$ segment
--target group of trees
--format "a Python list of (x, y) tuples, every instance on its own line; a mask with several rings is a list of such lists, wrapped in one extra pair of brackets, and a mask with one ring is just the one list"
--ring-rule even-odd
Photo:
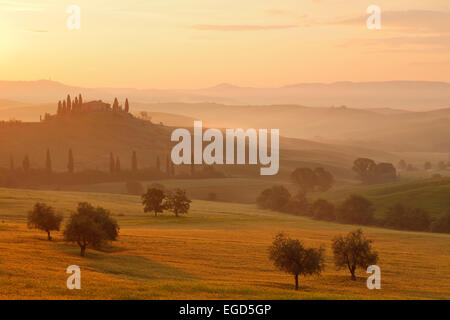
[(257, 204), (260, 208), (265, 209), (298, 215), (310, 217), (317, 220), (330, 221), (334, 221), (345, 224), (368, 225), (374, 225), (402, 230), (439, 232), (444, 233), (450, 233), (450, 211), (434, 222), (428, 211), (418, 208), (412, 208), (401, 204), (397, 204), (387, 209), (386, 213), (383, 218), (376, 218), (373, 203), (365, 197), (358, 195), (350, 195), (341, 203), (337, 206), (331, 202), (323, 199), (318, 199), (312, 202), (308, 201), (306, 197), (300, 196), (292, 197), (289, 191), (283, 186), (277, 185), (263, 191), (257, 198)]
[[(85, 111), (83, 99), (81, 94), (77, 95), (73, 100), (70, 95), (67, 95), (66, 99), (58, 102), (57, 112), (55, 113), (59, 116)], [(117, 98), (115, 98), (111, 109), (115, 112), (124, 112), (129, 113), (130, 109), (129, 102), (127, 98), (126, 98), (124, 106), (120, 105)], [(48, 115), (46, 114), (45, 118), (48, 118)]]
[[(113, 153), (111, 151), (110, 155), (109, 166), (109, 173), (119, 173), (121, 170), (121, 164), (119, 156), (114, 157)], [(44, 166), (45, 166), (45, 171), (49, 174), (53, 173), (53, 164), (50, 149), (46, 149), (46, 154)], [(71, 148), (68, 152), (67, 163), (67, 172), (74, 173), (75, 167), (74, 160), (74, 156)], [(138, 172), (138, 162), (137, 155), (136, 151), (133, 151), (131, 157), (131, 164), (130, 168), (132, 172)], [(169, 176), (175, 176), (175, 170), (174, 165), (172, 161), (170, 161), (170, 157), (167, 156), (167, 160), (166, 173)], [(31, 168), (30, 157), (27, 155), (25, 155), (22, 162), (22, 168), (25, 173), (29, 172)], [(10, 171), (14, 171), (17, 169), (15, 165), (14, 157), (11, 154), (9, 164)], [(159, 156), (157, 156), (156, 161), (156, 167), (159, 172), (161, 170), (161, 166)]]
[[(78, 204), (77, 211), (71, 215), (64, 231), (64, 239), (69, 242), (76, 242), (80, 248), (80, 255), (85, 256), (86, 247), (91, 246), (97, 249), (106, 242), (116, 240), (119, 233), (119, 227), (115, 219), (111, 218), (111, 213), (106, 209), (99, 207), (95, 207), (88, 203), (84, 202)], [(47, 232), (48, 240), (51, 240), (51, 232), (60, 230), (61, 224), (63, 219), (62, 215), (56, 213), (54, 208), (43, 203), (36, 203), (33, 209), (28, 213), (28, 227), (35, 228)]]
[(73, 112), (78, 112), (82, 107), (83, 103), (83, 99), (81, 94), (79, 94), (77, 98), (76, 96), (72, 101), (70, 94), (69, 96), (68, 94), (66, 99), (58, 102), (57, 113), (58, 116), (69, 114)]
[[(294, 276), (295, 284), (295, 290), (299, 289), (299, 276), (315, 275), (320, 275), (325, 267), (325, 259), (324, 255), (325, 251), (324, 247), (314, 248), (306, 248), (302, 242), (296, 239), (292, 239), (282, 233), (278, 233), (269, 249), (269, 258), (278, 269)], [(367, 269), (368, 266), (376, 264), (378, 260), (378, 253), (372, 249), (372, 240), (368, 240), (360, 229), (343, 236), (342, 235), (335, 237), (332, 241), (332, 247), (335, 266), (339, 269), (348, 268), (352, 280), (356, 280), (356, 271), (358, 268)]]
[(393, 181), (397, 178), (397, 174), (396, 169), (393, 164), (389, 163), (377, 163), (371, 159), (365, 158), (359, 158), (354, 161), (353, 169), (357, 174), (361, 181), (366, 184), (380, 183), (384, 183)]
[(187, 214), (190, 208), (191, 201), (186, 195), (186, 191), (178, 188), (172, 191), (166, 191), (161, 188), (152, 187), (154, 188), (148, 188), (147, 192), (142, 195), (142, 201), (144, 208), (144, 212), (154, 212), (155, 217), (166, 210), (173, 212), (177, 217), (181, 214)]
[[(444, 161), (440, 161), (433, 165), (430, 161), (426, 161), (423, 165), (423, 169), (427, 171), (428, 170), (434, 169), (434, 168), (438, 170), (447, 170), (450, 166), (450, 161), (446, 162)], [(409, 171), (417, 171), (420, 169), (410, 163), (407, 163), (404, 159), (400, 160), (397, 166), (398, 170)]]

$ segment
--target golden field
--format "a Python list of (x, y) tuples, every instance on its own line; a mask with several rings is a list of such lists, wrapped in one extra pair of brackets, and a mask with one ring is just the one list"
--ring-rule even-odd
[[(139, 197), (122, 195), (86, 193), (0, 189), (0, 299), (7, 299), (450, 299), (450, 235), (397, 231), (378, 228), (363, 228), (368, 237), (374, 240), (374, 248), (379, 252), (382, 290), (368, 290), (366, 286), (367, 273), (360, 269), (358, 281), (351, 281), (347, 270), (335, 270), (331, 254), (331, 240), (335, 235), (354, 230), (356, 226), (314, 221), (310, 219), (259, 210), (253, 205), (200, 201), (194, 201), (189, 215), (177, 219), (167, 213), (157, 218), (143, 212)], [(74, 209), (79, 201), (87, 201), (111, 210), (121, 227), (119, 240), (102, 251), (88, 250), (85, 258), (80, 258), (77, 246), (63, 242), (61, 232), (53, 233), (54, 241), (47, 241), (45, 233), (28, 229), (26, 225), (26, 212), (38, 201), (43, 201), (55, 207), (66, 216)], [(268, 258), (267, 248), (278, 231), (286, 231), (291, 237), (301, 239), (308, 246), (324, 246), (326, 250), (326, 270), (320, 277), (301, 278), (299, 292), (293, 291), (293, 277), (276, 270)], [(70, 265), (81, 266), (81, 290), (67, 290), (66, 285), (66, 268)]]

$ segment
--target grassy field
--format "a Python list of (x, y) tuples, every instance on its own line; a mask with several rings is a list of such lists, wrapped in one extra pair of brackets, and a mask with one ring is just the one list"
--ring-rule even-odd
[(426, 210), (434, 217), (438, 217), (450, 209), (450, 178), (411, 180), (401, 180), (395, 183), (365, 186), (357, 186), (351, 187), (347, 186), (333, 189), (323, 194), (314, 196), (319, 197), (338, 203), (344, 201), (349, 195), (354, 194), (363, 195), (372, 201), (376, 209), (376, 215), (379, 217), (383, 216), (388, 208), (398, 203), (401, 203), (409, 206)]
[[(355, 226), (313, 221), (309, 219), (259, 210), (253, 205), (200, 201), (194, 201), (189, 216), (177, 218), (167, 214), (156, 218), (143, 213), (139, 197), (125, 195), (0, 189), (0, 298), (5, 299), (207, 299), (438, 299), (450, 299), (450, 235), (404, 232), (374, 228), (364, 228), (379, 253), (382, 282), (382, 290), (368, 290), (365, 283), (367, 275), (361, 270), (357, 281), (351, 281), (348, 272), (334, 269), (330, 247), (333, 236), (355, 230)], [(110, 209), (121, 227), (119, 240), (102, 251), (88, 250), (86, 258), (80, 258), (78, 247), (63, 242), (61, 233), (54, 233), (54, 241), (48, 242), (44, 233), (27, 229), (25, 222), (26, 213), (36, 201), (44, 201), (54, 206), (67, 217), (81, 199)], [(326, 246), (326, 270), (320, 277), (301, 278), (300, 291), (294, 292), (292, 276), (277, 271), (268, 259), (267, 248), (278, 231), (285, 231), (292, 237), (300, 239), (308, 246)], [(82, 289), (70, 291), (66, 287), (66, 267), (74, 264), (81, 267)]]

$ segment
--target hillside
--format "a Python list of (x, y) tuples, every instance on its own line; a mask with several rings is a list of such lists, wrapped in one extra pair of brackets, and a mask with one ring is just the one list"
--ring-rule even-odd
[(367, 186), (339, 187), (317, 196), (337, 203), (344, 201), (349, 195), (354, 194), (362, 195), (372, 201), (376, 210), (377, 217), (383, 217), (387, 208), (399, 203), (416, 208), (421, 208), (429, 212), (433, 217), (437, 217), (447, 212), (450, 208), (450, 177), (437, 179), (425, 179), (409, 181), (401, 181), (393, 183)]
[[(305, 218), (258, 210), (254, 206), (202, 201), (194, 201), (189, 215), (178, 218), (166, 213), (156, 218), (143, 212), (139, 197), (89, 193), (77, 193), (0, 189), (0, 274), (0, 299), (448, 299), (450, 290), (449, 235), (398, 231), (375, 228), (363, 228), (380, 255), (379, 265), (382, 271), (382, 290), (367, 290), (365, 271), (357, 271), (358, 281), (351, 281), (347, 270), (336, 270), (333, 264), (331, 241), (334, 236), (354, 230), (355, 226), (321, 222)], [(86, 258), (80, 258), (78, 246), (63, 242), (61, 232), (53, 232), (54, 241), (48, 242), (44, 233), (26, 228), (25, 215), (35, 202), (43, 199), (67, 217), (81, 200), (110, 209), (120, 225), (119, 240), (101, 251), (88, 248)], [(275, 234), (281, 231), (287, 232), (291, 237), (302, 240), (308, 247), (324, 246), (325, 250), (325, 269), (321, 276), (301, 277), (300, 290), (294, 292), (292, 276), (276, 270), (268, 258), (267, 250)], [(82, 273), (82, 290), (69, 291), (65, 287), (67, 276), (64, 269), (73, 264), (80, 266)]]
[[(131, 155), (132, 151), (136, 151), (138, 155), (139, 168), (155, 167), (156, 156), (160, 156), (162, 161), (169, 153), (173, 144), (170, 140), (170, 135), (174, 128), (164, 126), (135, 118), (127, 114), (119, 114), (111, 112), (94, 112), (86, 114), (79, 114), (68, 117), (59, 117), (38, 123), (6, 123), (0, 124), (0, 167), (9, 167), (10, 154), (14, 158), (16, 166), (20, 166), (25, 155), (30, 156), (31, 168), (43, 168), (47, 148), (51, 151), (53, 166), (54, 170), (66, 170), (68, 149), (73, 149), (76, 170), (91, 169), (99, 169), (107, 171), (109, 167), (109, 155), (112, 151), (115, 156), (119, 156), (124, 169), (130, 169)], [(354, 159), (362, 156), (371, 157), (379, 161), (398, 161), (399, 157), (391, 154), (366, 148), (342, 146), (338, 146), (298, 139), (281, 138), (280, 145), (280, 175), (286, 177), (295, 167), (303, 165), (312, 166), (324, 166), (333, 172), (338, 178), (353, 179), (354, 175), (351, 171), (351, 166)], [(248, 175), (255, 177), (260, 177), (256, 166), (247, 167), (239, 166), (222, 166), (221, 170), (235, 176)]]
[(207, 126), (215, 127), (280, 128), (281, 135), (289, 137), (335, 143), (346, 144), (387, 151), (408, 152), (418, 151), (423, 152), (450, 152), (450, 143), (446, 137), (450, 135), (450, 109), (444, 109), (425, 112), (382, 112), (375, 110), (366, 110), (338, 107), (308, 107), (297, 105), (277, 105), (265, 106), (261, 105), (241, 106), (215, 104), (211, 103), (195, 104), (171, 103), (158, 104), (136, 104), (136, 109), (151, 112), (162, 112), (186, 116), (204, 121)]

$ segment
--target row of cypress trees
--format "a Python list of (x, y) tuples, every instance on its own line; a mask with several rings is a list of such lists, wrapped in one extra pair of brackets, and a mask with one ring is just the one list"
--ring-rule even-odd
[[(119, 173), (121, 170), (121, 164), (119, 156), (115, 157), (111, 151), (110, 155), (109, 168), (110, 173)], [(68, 155), (67, 170), (68, 173), (74, 173), (75, 166), (74, 165), (74, 158), (73, 154), (72, 149), (69, 149)], [(168, 176), (175, 176), (175, 169), (174, 165), (169, 156), (166, 156), (166, 172)], [(46, 153), (45, 168), (46, 172), (50, 174), (53, 172), (52, 165), (51, 155), (49, 149), (47, 149)], [(136, 151), (133, 150), (131, 160), (131, 172), (138, 172), (138, 164), (137, 155)], [(22, 162), (22, 167), (25, 172), (29, 172), (30, 168), (30, 160), (28, 155), (25, 156)], [(13, 156), (11, 154), (10, 159), (10, 170), (13, 171), (15, 170), (15, 165)], [(161, 165), (160, 158), (161, 157), (157, 156), (156, 161), (156, 167), (158, 171), (161, 171)]]

